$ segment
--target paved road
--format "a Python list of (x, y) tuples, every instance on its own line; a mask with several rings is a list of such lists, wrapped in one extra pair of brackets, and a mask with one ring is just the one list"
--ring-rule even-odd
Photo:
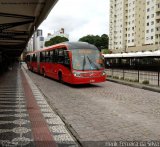
[(103, 83), (84, 86), (77, 86), (75, 87), (67, 85), (64, 85), (48, 78), (43, 78), (43, 77), (28, 71), (29, 75), (42, 91), (46, 96), (50, 104), (59, 111), (66, 120), (77, 133), (77, 137), (81, 142), (86, 141), (100, 141), (135, 140), (145, 141), (146, 140), (159, 140), (160, 136), (160, 93), (153, 92), (114, 83), (108, 81)]

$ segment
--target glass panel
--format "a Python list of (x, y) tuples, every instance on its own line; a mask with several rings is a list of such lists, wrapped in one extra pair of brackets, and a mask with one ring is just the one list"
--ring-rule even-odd
[(50, 52), (48, 50), (46, 53), (45, 60), (46, 62), (50, 62)]
[(73, 69), (78, 70), (98, 70), (102, 68), (104, 68), (104, 64), (102, 56), (99, 51), (100, 50), (90, 49), (75, 49), (73, 50), (72, 51), (72, 61)]

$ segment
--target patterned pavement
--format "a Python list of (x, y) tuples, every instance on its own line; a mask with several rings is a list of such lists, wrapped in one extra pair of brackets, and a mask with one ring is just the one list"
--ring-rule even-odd
[[(20, 72), (21, 70), (16, 66), (10, 71), (9, 71), (4, 75), (0, 76), (0, 146), (4, 147), (7, 146), (18, 147), (16, 146), (27, 147), (34, 147), (35, 145), (34, 138), (32, 133), (32, 129), (29, 115), (27, 111), (26, 100), (22, 83), (22, 80)], [(67, 147), (78, 147), (77, 143), (71, 134), (70, 134), (65, 125), (59, 116), (52, 110), (39, 90), (29, 77), (24, 69), (23, 68), (23, 73), (24, 73), (31, 88), (34, 96), (46, 122), (53, 137), (58, 147), (62, 147), (60, 146)]]
[(14, 70), (8, 72), (0, 78), (0, 146), (23, 146), (27, 147), (34, 146), (32, 134), (31, 129), (30, 122), (25, 103), (25, 99), (23, 90), (21, 82), (21, 78), (19, 73), (16, 69), (16, 67), (12, 69)]
[(49, 127), (50, 131), (51, 132), (52, 132), (55, 142), (57, 143), (59, 147), (63, 146), (64, 147), (78, 147), (78, 145), (71, 135), (70, 134), (66, 128), (65, 125), (61, 119), (51, 108), (48, 104), (44, 97), (37, 87), (32, 81), (26, 73), (24, 69), (23, 68), (24, 73), (31, 88), (34, 96), (38, 104), (45, 119)]

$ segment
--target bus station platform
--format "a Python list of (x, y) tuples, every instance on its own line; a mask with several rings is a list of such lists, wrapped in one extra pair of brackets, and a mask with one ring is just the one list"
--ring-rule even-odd
[(6, 72), (0, 76), (0, 146), (5, 147), (37, 147), (78, 147), (79, 145), (75, 139), (67, 129), (64, 123), (61, 119), (56, 113), (48, 104), (44, 97), (44, 96), (30, 78), (25, 69), (23, 65), (21, 68), (19, 64), (16, 64)]

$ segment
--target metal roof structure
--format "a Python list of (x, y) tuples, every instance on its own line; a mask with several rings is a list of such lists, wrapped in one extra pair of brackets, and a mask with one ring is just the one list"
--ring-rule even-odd
[(33, 33), (47, 16), (53, 7), (54, 7), (58, 0), (0, 0), (0, 53), (4, 53), (5, 55), (13, 57), (17, 57), (21, 55), (22, 52), (25, 48), (27, 44), (29, 39), (33, 34)]

